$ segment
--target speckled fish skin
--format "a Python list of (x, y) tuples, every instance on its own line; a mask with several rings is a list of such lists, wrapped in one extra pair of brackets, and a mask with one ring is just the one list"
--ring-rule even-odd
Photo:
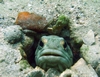
[(64, 39), (64, 38), (53, 35), (49, 35), (51, 36), (42, 36), (39, 43), (35, 53), (35, 57), (36, 65), (44, 69), (44, 70), (48, 70), (50, 68), (54, 68), (60, 71), (64, 71), (65, 69), (70, 67), (73, 63), (73, 55), (71, 50), (69, 46), (65, 40)]

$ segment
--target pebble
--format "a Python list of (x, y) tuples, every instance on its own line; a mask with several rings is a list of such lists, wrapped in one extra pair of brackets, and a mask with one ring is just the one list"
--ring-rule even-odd
[(72, 71), (76, 72), (76, 75), (77, 73), (79, 77), (98, 77), (96, 73), (92, 67), (91, 65), (87, 65), (87, 64), (83, 58), (82, 58), (80, 59), (79, 59), (77, 63), (74, 64), (71, 68)]
[(44, 77), (44, 72), (41, 68), (37, 67), (31, 71), (27, 74), (26, 75), (25, 77)]
[(49, 68), (45, 74), (45, 77), (58, 77), (60, 73), (58, 70), (51, 68), (50, 69)]
[(91, 30), (89, 30), (87, 34), (83, 37), (83, 42), (87, 45), (91, 45), (95, 43), (94, 32)]
[(21, 29), (23, 29), (19, 26), (13, 25), (14, 26), (9, 26), (3, 30), (5, 42), (6, 40), (7, 42), (12, 44), (16, 43), (21, 40), (22, 36), (22, 32)]
[(90, 46), (83, 44), (81, 48), (80, 49), (81, 57), (84, 58), (87, 63), (92, 65), (93, 68), (95, 68), (99, 65), (97, 64), (100, 64), (100, 48), (98, 44), (96, 45), (94, 45)]

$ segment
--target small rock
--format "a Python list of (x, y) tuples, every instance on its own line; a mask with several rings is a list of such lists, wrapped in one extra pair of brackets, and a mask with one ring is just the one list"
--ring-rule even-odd
[(88, 32), (83, 38), (83, 42), (87, 45), (91, 45), (95, 43), (94, 32), (92, 30), (88, 31)]
[(21, 29), (23, 29), (19, 26), (14, 26), (16, 25), (12, 26), (9, 26), (3, 30), (5, 40), (9, 43), (13, 44), (20, 41), (22, 37), (22, 34)]
[(26, 75), (25, 77), (44, 77), (44, 70), (40, 69), (42, 68), (37, 67), (31, 71), (27, 74)]
[(58, 77), (60, 73), (55, 69), (51, 68), (49, 69), (48, 70), (45, 75), (45, 77)]
[(72, 71), (77, 72), (75, 73), (79, 76), (77, 77), (98, 77), (96, 73), (92, 67), (90, 66), (92, 65), (87, 65), (84, 59), (82, 58), (80, 59), (79, 59), (77, 63), (74, 64), (71, 68)]
[(96, 68), (100, 62), (100, 48), (98, 44), (96, 45), (89, 46), (84, 44), (83, 44), (81, 48), (80, 47), (81, 57), (83, 57), (87, 63), (92, 65), (93, 68)]
[(19, 63), (21, 67), (21, 69), (31, 68), (29, 67), (31, 67), (27, 60), (21, 60)]
[(59, 77), (78, 77), (78, 75), (76, 73), (69, 69), (67, 69), (62, 73), (61, 74)]

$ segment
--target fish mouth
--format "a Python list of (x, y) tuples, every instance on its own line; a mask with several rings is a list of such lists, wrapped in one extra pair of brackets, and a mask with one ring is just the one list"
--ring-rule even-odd
[(60, 55), (56, 53), (55, 53), (48, 52), (41, 55), (42, 56), (62, 56)]
[(47, 57), (51, 56), (60, 57), (64, 54), (62, 52), (58, 50), (47, 49), (43, 51), (42, 50), (40, 57), (45, 56), (49, 56)]
[(50, 49), (44, 49), (46, 50), (41, 51), (37, 57), (36, 58), (36, 64), (42, 68), (46, 70), (50, 68), (54, 68), (60, 70), (61, 71), (65, 70), (66, 67), (67, 69), (66, 63), (68, 63), (66, 59), (65, 55), (62, 51), (58, 50)]

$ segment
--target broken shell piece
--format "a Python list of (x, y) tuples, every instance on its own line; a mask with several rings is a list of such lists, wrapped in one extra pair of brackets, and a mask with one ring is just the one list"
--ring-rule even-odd
[(20, 25), (23, 29), (27, 29), (32, 30), (38, 32), (44, 31), (45, 28), (47, 24), (46, 18), (37, 14), (33, 13), (25, 12), (20, 12), (18, 15), (17, 20), (16, 18), (15, 24)]

